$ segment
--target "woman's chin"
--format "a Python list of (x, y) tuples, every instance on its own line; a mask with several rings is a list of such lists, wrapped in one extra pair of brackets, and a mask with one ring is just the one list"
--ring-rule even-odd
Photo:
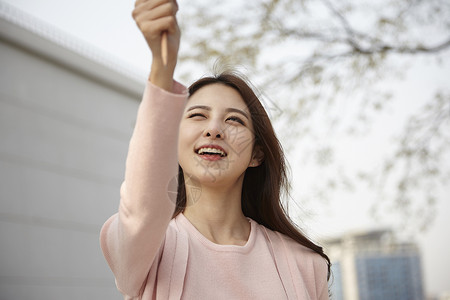
[(197, 161), (193, 164), (192, 161), (185, 164), (180, 164), (184, 172), (192, 175), (197, 180), (200, 185), (204, 185), (206, 186), (211, 185), (215, 186), (224, 185), (228, 185), (236, 182), (242, 175), (246, 169), (240, 170), (236, 164), (232, 164), (226, 157), (219, 160), (209, 160), (202, 157), (196, 157)]
[(230, 176), (228, 176), (222, 172), (215, 170), (209, 170), (208, 172), (204, 172), (196, 175), (198, 182), (202, 185), (219, 185), (225, 183), (229, 177)]

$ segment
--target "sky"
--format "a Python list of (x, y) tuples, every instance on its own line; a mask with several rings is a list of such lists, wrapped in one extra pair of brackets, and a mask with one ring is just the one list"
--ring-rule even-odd
[[(139, 78), (144, 81), (148, 73), (151, 61), (150, 53), (131, 16), (131, 12), (134, 6), (134, 2), (130, 0), (79, 0), (75, 1), (61, 0), (0, 0), (13, 6), (45, 22), (82, 43), (89, 45), (131, 71)], [(438, 202), (438, 214), (433, 224), (427, 233), (417, 237), (420, 246), (423, 254), (423, 264), (426, 286), (426, 290), (430, 293), (450, 292), (450, 257), (447, 250), (450, 246), (450, 236), (448, 232), (450, 225), (450, 188), (446, 187), (442, 192), (444, 201)], [(351, 197), (343, 195), (346, 199), (338, 204), (330, 203), (326, 213), (312, 209), (310, 213), (313, 217), (306, 226), (312, 230), (314, 236), (325, 237), (360, 228), (369, 228), (378, 224), (368, 217), (368, 203), (360, 200), (368, 196), (362, 190)], [(425, 79), (430, 87), (437, 86), (443, 86), (450, 76), (450, 63), (444, 68), (431, 67), (426, 60), (417, 61), (402, 81), (390, 83), (395, 90), (395, 96), (405, 100), (397, 101), (398, 107), (392, 109), (392, 113), (388, 114), (377, 122), (392, 122), (400, 116), (395, 112), (409, 110), (414, 102), (410, 101), (419, 95), (426, 97), (428, 92), (424, 89), (418, 90), (416, 86), (422, 86)], [(382, 147), (376, 137), (384, 135), (384, 130), (372, 133), (372, 140), (360, 146), (375, 149)], [(359, 163), (369, 163), (366, 157), (352, 157)], [(180, 15), (188, 1), (180, 0)], [(195, 70), (200, 75), (208, 70)]]

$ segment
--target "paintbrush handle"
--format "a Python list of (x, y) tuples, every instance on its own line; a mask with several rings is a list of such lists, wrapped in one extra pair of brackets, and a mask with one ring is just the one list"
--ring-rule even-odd
[(161, 43), (161, 51), (162, 59), (164, 66), (167, 66), (168, 62), (168, 35), (166, 31), (165, 30), (162, 34)]

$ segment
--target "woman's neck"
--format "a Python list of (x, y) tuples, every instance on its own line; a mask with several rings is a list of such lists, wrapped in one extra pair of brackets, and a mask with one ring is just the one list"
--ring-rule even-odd
[(197, 199), (191, 199), (188, 194), (187, 205), (183, 213), (188, 220), (207, 238), (213, 242), (219, 244), (225, 244), (244, 245), (248, 239), (250, 231), (250, 224), (242, 211), (241, 205), (242, 183), (236, 184), (229, 188), (208, 187), (202, 186)]

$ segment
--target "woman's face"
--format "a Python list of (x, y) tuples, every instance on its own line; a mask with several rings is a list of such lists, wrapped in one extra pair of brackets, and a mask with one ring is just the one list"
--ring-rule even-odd
[(186, 175), (199, 181), (200, 184), (233, 184), (243, 177), (245, 170), (250, 166), (257, 166), (258, 162), (252, 155), (254, 142), (253, 126), (248, 108), (239, 93), (234, 89), (222, 84), (211, 84), (201, 88), (192, 95), (188, 102), (181, 121), (178, 148), (179, 163)]

